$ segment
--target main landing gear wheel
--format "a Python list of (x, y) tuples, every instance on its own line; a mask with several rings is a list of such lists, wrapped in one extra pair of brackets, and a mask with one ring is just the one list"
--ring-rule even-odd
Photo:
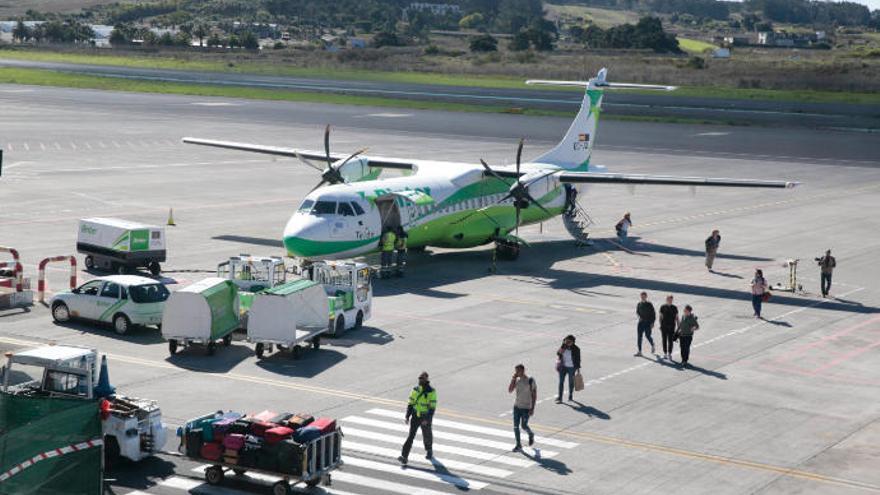
[(512, 242), (502, 242), (500, 241), (496, 243), (496, 254), (498, 259), (509, 261), (513, 261), (518, 259), (520, 252), (520, 245)]
[(223, 482), (224, 477), (224, 473), (222, 467), (218, 466), (211, 466), (205, 470), (205, 478), (207, 482), (211, 485), (218, 485)]

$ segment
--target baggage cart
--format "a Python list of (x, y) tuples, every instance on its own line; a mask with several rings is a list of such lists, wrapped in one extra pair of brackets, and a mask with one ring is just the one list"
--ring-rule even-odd
[(141, 267), (147, 268), (155, 277), (161, 273), (160, 263), (166, 261), (165, 231), (163, 227), (149, 225), (113, 218), (88, 218), (79, 220), (77, 239), (77, 252), (85, 254), (85, 265), (88, 270), (97, 269), (123, 274)]
[(321, 335), (329, 332), (328, 303), (324, 288), (320, 284), (307, 280), (295, 280), (255, 294), (247, 319), (247, 342), (256, 343), (255, 352), (258, 358), (262, 358), (265, 352), (271, 353), (274, 346), (281, 350), (290, 349), (294, 358), (298, 358), (302, 352), (301, 343), (309, 342), (315, 350), (319, 348)]
[(207, 459), (197, 455), (191, 455), (193, 450), (187, 447), (188, 426), (216, 416), (212, 414), (188, 421), (179, 431), (181, 442), (178, 450), (183, 457), (192, 461), (209, 465), (204, 470), (205, 480), (211, 485), (221, 485), (227, 475), (243, 476), (251, 472), (279, 479), (272, 486), (272, 495), (289, 495), (293, 486), (302, 484), (310, 488), (323, 483), (328, 487), (332, 481), (332, 471), (342, 466), (342, 432), (338, 427), (333, 431), (325, 433), (314, 439), (300, 444), (301, 455), (297, 465), (286, 466), (289, 469), (266, 469), (234, 463), (225, 462), (225, 456), (218, 460)]
[(217, 341), (222, 341), (225, 346), (230, 345), (233, 332), (240, 326), (239, 313), (239, 299), (237, 287), (230, 281), (213, 276), (172, 293), (165, 305), (161, 329), (163, 337), (168, 341), (170, 354), (174, 355), (180, 346), (188, 346), (192, 344), (202, 344), (206, 346), (208, 355), (214, 355)]

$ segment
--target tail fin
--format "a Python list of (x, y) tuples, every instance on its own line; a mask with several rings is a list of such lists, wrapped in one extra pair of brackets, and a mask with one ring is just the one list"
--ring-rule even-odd
[(650, 89), (673, 90), (677, 88), (670, 86), (665, 86), (619, 83), (610, 83), (606, 81), (607, 69), (603, 67), (596, 76), (588, 81), (564, 81), (530, 80), (525, 84), (533, 84), (567, 86), (577, 86), (587, 88), (579, 111), (563, 139), (552, 149), (534, 160), (536, 162), (551, 165), (570, 170), (585, 171), (589, 170), (589, 162), (593, 146), (605, 88), (635, 89)]

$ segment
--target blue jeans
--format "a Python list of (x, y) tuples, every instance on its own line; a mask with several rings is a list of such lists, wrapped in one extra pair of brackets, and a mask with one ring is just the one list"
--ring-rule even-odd
[(652, 336), (652, 326), (650, 322), (646, 322), (640, 321), (637, 326), (637, 340), (638, 350), (640, 353), (642, 349), (642, 345), (643, 335), (651, 345), (653, 349), (654, 343)]
[(569, 398), (573, 397), (574, 386), (574, 382), (575, 368), (562, 366), (559, 370), (558, 396), (558, 400), (562, 400), (563, 394), (563, 387), (564, 381), (566, 376), (568, 376), (568, 386)]
[(529, 417), (529, 409), (525, 408), (521, 408), (513, 407), (513, 417), (514, 431), (516, 443), (516, 446), (521, 446), (520, 433), (520, 428), (526, 432), (529, 436), (531, 440), (533, 433), (528, 425)]
[(823, 296), (827, 296), (830, 291), (831, 286), (832, 282), (832, 273), (821, 273), (821, 289)]
[(755, 313), (759, 318), (761, 315), (762, 306), (763, 300), (763, 295), (756, 295), (752, 294), (752, 305)]

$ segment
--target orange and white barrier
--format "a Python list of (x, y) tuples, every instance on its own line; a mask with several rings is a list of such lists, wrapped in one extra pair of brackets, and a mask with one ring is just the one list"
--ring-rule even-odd
[(0, 246), (0, 252), (9, 252), (13, 259), (13, 262), (0, 262), (0, 268), (4, 267), (13, 266), (14, 274), (13, 279), (6, 281), (8, 283), (3, 284), (4, 280), (0, 280), (0, 286), (7, 286), (11, 288), (14, 286), (16, 292), (22, 292), (23, 288), (23, 267), (20, 261), (20, 256), (17, 250), (13, 248)]
[(39, 302), (44, 302), (44, 296), (46, 287), (45, 274), (45, 266), (50, 262), (64, 261), (67, 260), (70, 262), (70, 277), (69, 281), (71, 290), (77, 286), (77, 262), (75, 256), (56, 256), (43, 259), (38, 266), (38, 298)]

